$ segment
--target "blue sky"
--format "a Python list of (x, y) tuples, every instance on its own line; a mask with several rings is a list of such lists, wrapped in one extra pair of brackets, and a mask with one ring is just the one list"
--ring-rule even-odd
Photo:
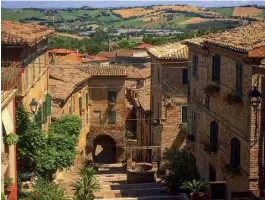
[(84, 6), (89, 6), (98, 8), (111, 7), (117, 7), (140, 6), (155, 5), (160, 4), (167, 5), (182, 4), (198, 6), (209, 7), (233, 6), (256, 4), (265, 6), (265, 1), (195, 1), (197, 0), (189, 1), (127, 1), (123, 0), (119, 1), (67, 1), (60, 1), (56, 0), (58, 1), (2, 1), (2, 8), (28, 8), (32, 7), (37, 8), (78, 8)]

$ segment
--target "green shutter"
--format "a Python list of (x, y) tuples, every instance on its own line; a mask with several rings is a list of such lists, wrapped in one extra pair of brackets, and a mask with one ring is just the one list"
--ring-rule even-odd
[(47, 94), (46, 93), (46, 97), (45, 100), (46, 98), (45, 104), (46, 102), (46, 116), (50, 116), (51, 114), (51, 95)]
[(109, 111), (108, 115), (109, 121), (109, 123), (115, 123), (116, 121), (116, 111)]
[(43, 113), (42, 124), (46, 124), (47, 120), (47, 115), (46, 102), (44, 102), (43, 105), (42, 109), (43, 107)]
[(36, 115), (35, 116), (35, 121), (39, 128), (41, 129), (42, 127), (42, 111), (40, 106), (39, 110), (38, 110)]
[(116, 92), (114, 91), (109, 91), (108, 94), (108, 101), (112, 103), (115, 103), (116, 101)]

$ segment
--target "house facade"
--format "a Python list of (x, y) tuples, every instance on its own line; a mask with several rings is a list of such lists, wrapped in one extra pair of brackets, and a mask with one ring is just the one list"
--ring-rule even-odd
[[(109, 163), (121, 161), (123, 157), (124, 134), (125, 128), (125, 84), (126, 72), (125, 67), (115, 66), (96, 66), (76, 65), (69, 69), (64, 70), (62, 65), (54, 65), (50, 77), (50, 88), (52, 96), (53, 107), (53, 112), (52, 116), (55, 120), (64, 115), (76, 115), (81, 117), (83, 125), (79, 140), (78, 148), (79, 158), (86, 156), (92, 160), (103, 163)], [(66, 82), (69, 87), (64, 87)]]
[[(205, 36), (204, 38), (191, 39), (186, 42), (189, 48), (189, 58), (192, 62), (189, 68), (189, 85), (188, 108), (188, 133), (196, 139), (188, 143), (191, 144), (196, 160), (199, 173), (202, 178), (211, 182), (223, 182), (223, 193), (229, 199), (248, 197), (250, 195), (260, 196), (264, 194), (265, 185), (264, 184), (264, 134), (265, 130), (264, 123), (264, 98), (258, 106), (254, 107), (247, 94), (256, 87), (258, 91), (264, 94), (265, 90), (264, 86), (264, 68), (260, 64), (265, 55), (265, 45), (264, 41), (265, 31), (265, 26), (264, 22), (256, 22), (249, 25), (243, 26), (228, 32)], [(214, 193), (210, 186), (210, 193), (213, 198), (218, 198), (218, 194)]]
[(150, 96), (151, 100), (151, 107), (150, 109), (152, 114), (151, 123), (151, 144), (154, 146), (160, 146), (160, 152), (158, 156), (162, 156), (166, 148), (174, 147), (175, 148), (181, 148), (185, 143), (186, 134), (185, 133), (185, 129), (187, 121), (187, 99), (186, 99), (188, 84), (188, 50), (187, 46), (180, 43), (174, 43), (165, 45), (157, 46), (148, 49), (148, 53), (151, 58), (151, 92)]
[[(21, 64), (21, 70), (20, 72), (17, 96), (17, 102), (21, 105), (23, 105), (28, 112), (32, 113), (31, 117), (38, 124), (40, 128), (47, 129), (50, 122), (50, 98), (48, 88), (48, 71), (47, 38), (54, 33), (54, 31), (42, 26), (31, 24), (25, 24), (3, 20), (1, 25), (2, 29), (1, 31), (2, 35), (1, 41), (2, 53), (2, 62), (4, 67), (8, 67), (11, 62), (17, 62)], [(37, 106), (37, 110), (32, 111), (31, 106), (32, 102)], [(32, 32), (33, 28), (36, 32)]]

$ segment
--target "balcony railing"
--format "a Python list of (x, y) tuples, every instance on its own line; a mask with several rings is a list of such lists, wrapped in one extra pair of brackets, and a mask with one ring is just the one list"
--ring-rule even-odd
[[(21, 68), (21, 62), (7, 61), (1, 61), (1, 86), (2, 96), (2, 100), (8, 96), (7, 92), (7, 91), (11, 91), (11, 90), (16, 88), (18, 83), (20, 82), (20, 76), (23, 70), (23, 68)], [(5, 95), (6, 93), (7, 95)]]

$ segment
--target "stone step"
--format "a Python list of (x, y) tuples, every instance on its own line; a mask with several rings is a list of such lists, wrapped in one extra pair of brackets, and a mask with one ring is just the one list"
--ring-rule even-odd
[(141, 189), (145, 188), (143, 189), (156, 188), (163, 188), (163, 185), (162, 184), (158, 182), (154, 183), (149, 183), (133, 184), (126, 184), (128, 183), (123, 184), (119, 184), (117, 183), (111, 184), (104, 182), (105, 183), (101, 184), (101, 189), (104, 190), (120, 190), (137, 189)]
[(137, 197), (154, 196), (162, 196), (167, 195), (165, 188), (151, 188), (147, 189), (143, 188), (141, 189), (137, 189), (119, 190), (101, 190), (100, 192), (96, 192), (95, 195), (96, 198), (105, 198), (130, 197)]
[(184, 194), (181, 194), (174, 196), (167, 195), (163, 196), (155, 196), (139, 197), (128, 197), (112, 198), (97, 198), (94, 200), (100, 200), (98, 199), (103, 200), (189, 200), (188, 196), (187, 195), (183, 193)]

